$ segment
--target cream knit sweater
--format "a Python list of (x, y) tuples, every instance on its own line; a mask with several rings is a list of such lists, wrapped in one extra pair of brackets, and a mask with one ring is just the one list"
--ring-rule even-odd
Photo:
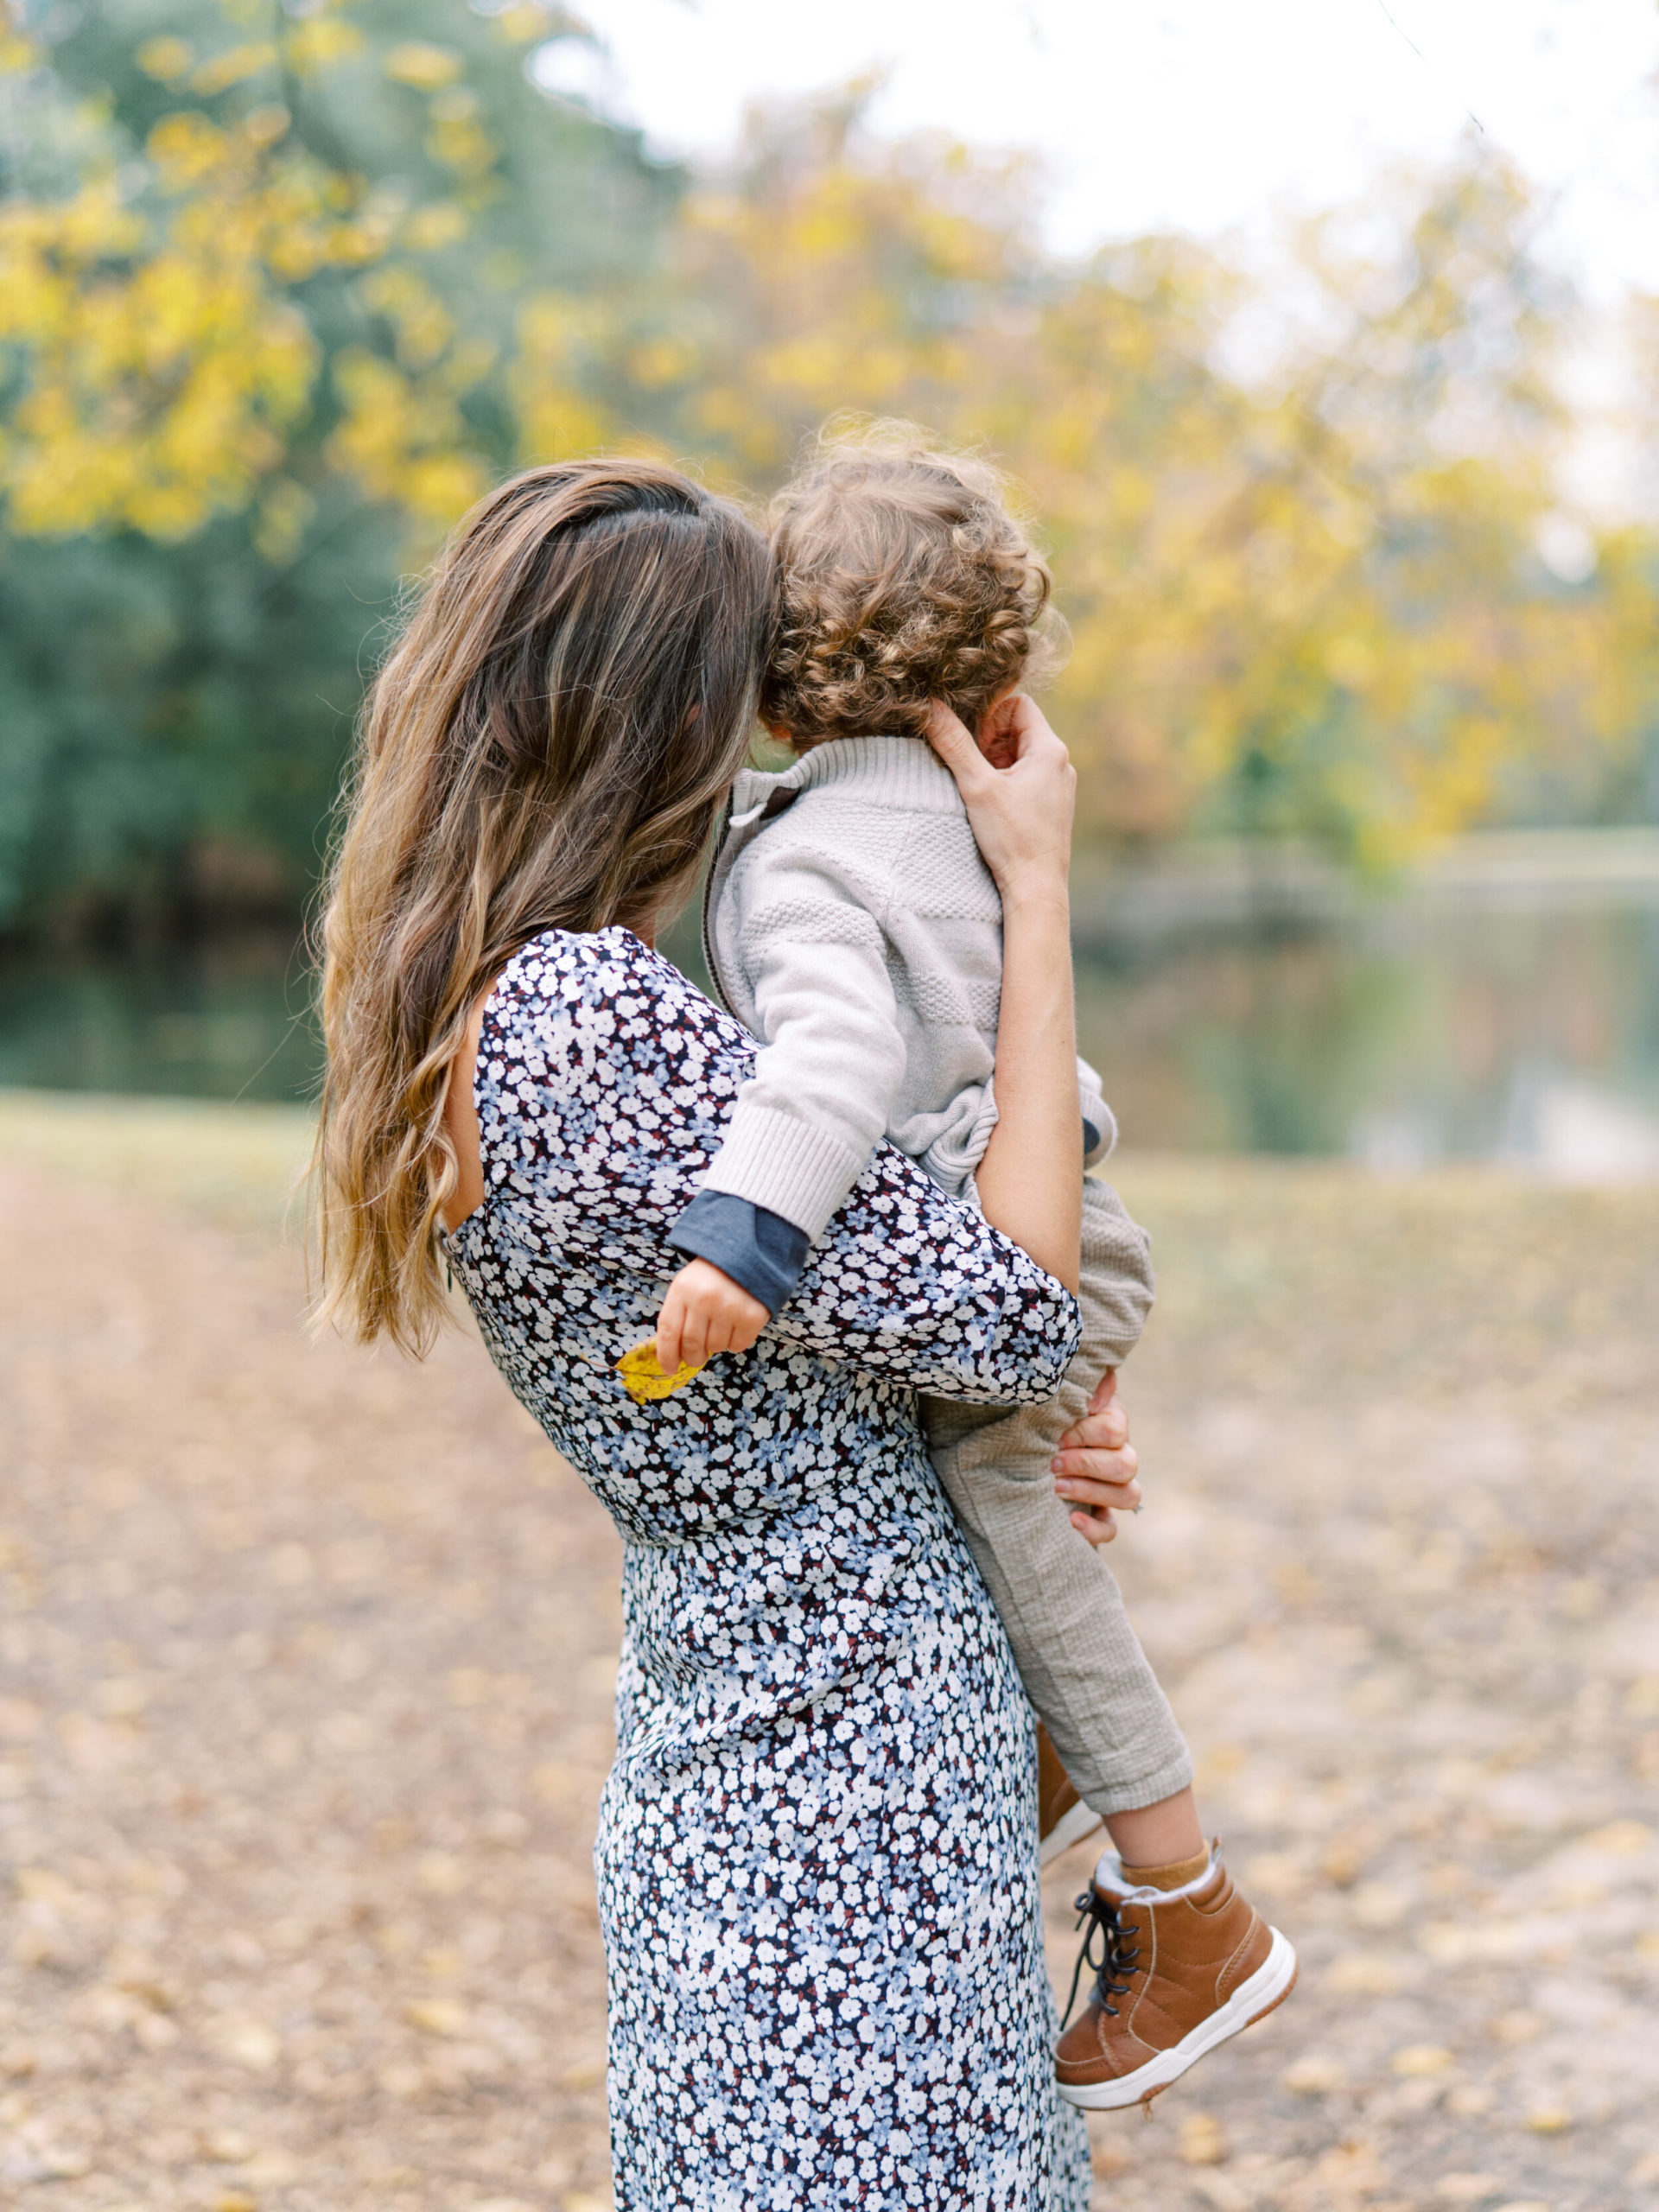
[[(967, 1194), (996, 1120), (992, 1077), (1001, 983), (1001, 912), (995, 883), (977, 849), (955, 779), (924, 741), (881, 735), (823, 743), (781, 773), (741, 773), (705, 899), (704, 941), (712, 982), (731, 1012), (762, 1041), (752, 1077), (741, 1089), (726, 1139), (702, 1185), (766, 1208), (817, 1239), (884, 1135), (952, 1195)], [(1090, 1164), (1109, 1150), (1116, 1133), (1093, 1071), (1079, 1061), (1079, 1093)]]

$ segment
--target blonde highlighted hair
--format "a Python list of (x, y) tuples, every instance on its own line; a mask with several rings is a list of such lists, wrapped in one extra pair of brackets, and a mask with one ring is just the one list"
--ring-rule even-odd
[(458, 1169), (443, 1119), (448, 1073), (477, 1000), (516, 950), (552, 927), (586, 932), (619, 923), (647, 933), (690, 890), (718, 810), (747, 750), (771, 630), (771, 571), (764, 540), (741, 513), (664, 464), (620, 459), (531, 469), (489, 494), (456, 527), (366, 702), (321, 920), (326, 1065), (315, 1161), (322, 1279), (320, 1313), (364, 1341), (384, 1334), (416, 1355), (427, 1350), (445, 1312), (435, 1236)]
[(840, 736), (923, 734), (931, 699), (944, 699), (972, 731), (997, 697), (1047, 672), (1064, 632), (1050, 605), (1051, 582), (1045, 562), (1010, 511), (1005, 481), (983, 461), (935, 449), (912, 424), (884, 421), (860, 427), (833, 423), (822, 432), (801, 471), (775, 497), (769, 515), (778, 580), (778, 635), (762, 694), (762, 716), (803, 747)]

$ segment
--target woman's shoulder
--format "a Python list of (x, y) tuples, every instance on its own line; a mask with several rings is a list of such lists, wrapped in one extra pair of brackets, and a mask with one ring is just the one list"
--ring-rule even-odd
[(655, 980), (652, 970), (667, 965), (632, 931), (619, 925), (592, 933), (551, 928), (519, 947), (499, 973), (492, 995), (505, 1003), (531, 1009), (539, 1003), (576, 1004), (609, 989), (632, 988), (650, 990)]
[(690, 1033), (717, 1038), (730, 1021), (692, 982), (628, 929), (618, 925), (592, 933), (551, 929), (523, 946), (499, 973), (486, 1007), (480, 1046), (531, 1064), (531, 1072), (549, 1073), (548, 1061), (568, 1065), (574, 1043), (609, 1057), (631, 1058), (630, 1046), (648, 1049), (666, 1033)]
[[(667, 1155), (719, 1122), (752, 1065), (753, 1040), (667, 961), (625, 928), (588, 933), (550, 930), (523, 947), (503, 969), (485, 1007), (474, 1080), (486, 1180), (493, 1192), (529, 1176), (525, 1189), (548, 1192), (537, 1178), (572, 1176), (606, 1218), (617, 1188), (626, 1185), (635, 1202), (656, 1176), (677, 1173)], [(691, 1193), (675, 1184), (677, 1212)]]

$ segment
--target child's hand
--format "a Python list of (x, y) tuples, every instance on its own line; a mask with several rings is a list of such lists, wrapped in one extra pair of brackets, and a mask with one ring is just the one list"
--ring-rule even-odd
[(664, 1300), (656, 1331), (657, 1358), (664, 1374), (672, 1376), (682, 1363), (695, 1366), (723, 1351), (745, 1351), (753, 1344), (771, 1317), (768, 1308), (711, 1262), (695, 1257), (675, 1277)]

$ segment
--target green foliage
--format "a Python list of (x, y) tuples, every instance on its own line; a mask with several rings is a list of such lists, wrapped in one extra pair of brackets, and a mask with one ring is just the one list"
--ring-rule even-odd
[(696, 185), (645, 158), (635, 137), (532, 89), (524, 63), (540, 41), (580, 32), (539, 0), (99, 0), (0, 37), (0, 925), (257, 897), (291, 907), (308, 885), (361, 683), (405, 577), (486, 483), (524, 461), (608, 446), (677, 452), (739, 488), (770, 489), (813, 428), (836, 410), (905, 415), (1006, 463), (1049, 544), (1075, 647), (1054, 698), (1082, 769), (1084, 828), (1102, 841), (1148, 842), (1207, 830), (1309, 836), (1381, 868), (1426, 838), (1496, 817), (1597, 818), (1649, 804), (1659, 712), (1651, 534), (1604, 531), (1581, 580), (1565, 582), (1541, 563), (1569, 422), (1554, 375), (1572, 304), (1537, 264), (1522, 180), (1475, 146), (1434, 175), (1387, 179), (1360, 222), (1328, 218), (1289, 242), (1296, 316), (1196, 245), (1154, 237), (1061, 265), (1039, 243), (1028, 167), (932, 139), (884, 147), (861, 131), (862, 92), (761, 118), (729, 175)]
[(524, 77), (526, 47), (559, 32), (562, 20), (531, 5), (486, 17), (454, 0), (378, 0), (289, 15), (261, 0), (95, 0), (48, 45), (14, 45), (0, 137), (0, 270), (10, 305), (0, 315), (0, 480), (10, 489), (12, 529), (0, 542), (0, 924), (254, 897), (292, 908), (316, 872), (319, 838), (378, 629), (394, 608), (401, 578), (483, 483), (522, 459), (521, 417), (533, 405), (542, 444), (588, 445), (599, 429), (563, 348), (555, 374), (526, 375), (520, 327), (528, 312), (565, 320), (645, 267), (681, 188), (677, 174), (644, 160), (635, 137), (541, 96)]

